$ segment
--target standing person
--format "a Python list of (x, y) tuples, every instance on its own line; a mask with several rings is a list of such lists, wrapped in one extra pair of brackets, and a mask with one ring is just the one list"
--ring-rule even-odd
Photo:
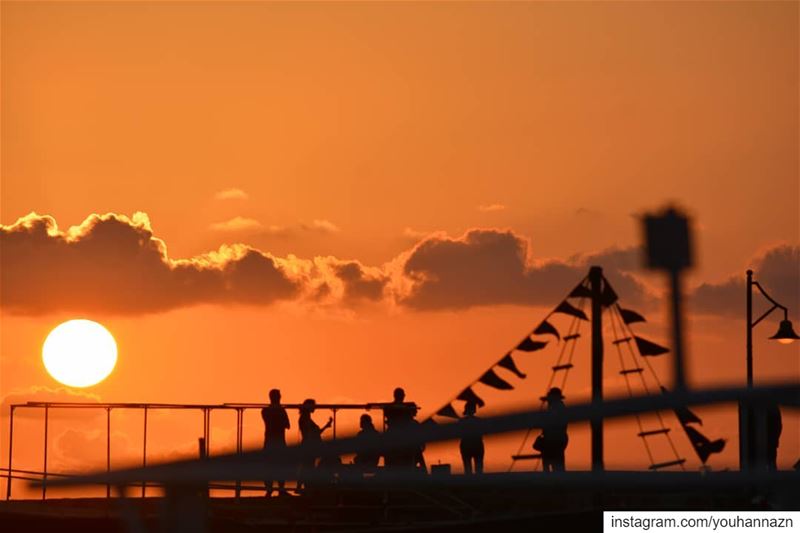
[[(373, 451), (369, 452), (357, 454), (354, 458), (354, 463), (365, 471), (372, 472), (377, 469), (380, 458), (380, 453)], [(367, 441), (376, 438), (379, 434), (374, 425), (370, 414), (362, 414), (359, 421), (360, 430), (358, 433), (358, 438)]]
[[(560, 421), (543, 427), (541, 453), (544, 471), (565, 471), (565, 452), (568, 442), (567, 425), (566, 421)], [(547, 402), (547, 412), (557, 415), (563, 413), (565, 406), (563, 401), (565, 398), (562, 394), (561, 389), (557, 387), (553, 387), (548, 392), (546, 396), (540, 399)]]
[[(290, 427), (289, 419), (286, 411), (281, 404), (281, 394), (279, 389), (272, 389), (269, 393), (270, 405), (261, 410), (261, 414), (265, 427), (264, 444), (264, 448), (269, 464), (279, 464), (279, 462), (270, 460), (270, 451), (278, 451), (286, 448), (286, 442), (285, 433)], [(271, 496), (273, 481), (271, 478), (265, 481), (267, 497)], [(278, 484), (278, 490), (280, 495), (285, 495), (285, 480), (277, 480)]]
[[(333, 419), (331, 416), (323, 427), (318, 426), (310, 416), (315, 411), (316, 403), (314, 399), (306, 399), (300, 407), (300, 414), (298, 424), (301, 435), (301, 445), (312, 445), (323, 442), (321, 436), (323, 432), (331, 426)], [(316, 457), (311, 456), (302, 460), (300, 464), (300, 468), (301, 472), (315, 469), (316, 463)], [(303, 483), (298, 480), (298, 489), (302, 488)]]
[[(483, 469), (484, 451), (484, 445), (482, 435), (463, 437), (460, 443), (460, 451), (464, 468), (464, 473), (467, 475), (474, 473), (481, 474)], [(477, 410), (477, 405), (475, 401), (471, 400), (466, 402), (461, 423), (467, 425), (477, 418), (475, 415)]]
[[(405, 392), (402, 388), (396, 387), (393, 393), (393, 402), (385, 405), (383, 410), (387, 429), (387, 433), (389, 433), (411, 427), (415, 424), (415, 419), (417, 407), (414, 403), (409, 402), (405, 402)], [(415, 449), (409, 450), (397, 449), (395, 448), (384, 454), (385, 467), (398, 467), (413, 468), (417, 462), (419, 450)]]

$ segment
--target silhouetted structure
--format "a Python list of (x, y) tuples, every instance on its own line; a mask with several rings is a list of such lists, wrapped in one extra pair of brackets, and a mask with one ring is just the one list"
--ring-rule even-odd
[[(475, 436), (465, 437), (461, 439), (459, 448), (464, 468), (464, 473), (468, 475), (474, 473), (479, 474), (483, 472), (484, 450), (484, 445), (482, 436), (476, 434)], [(476, 402), (472, 401), (468, 401), (465, 405), (463, 414), (465, 415), (461, 420), (461, 424), (468, 424), (477, 418), (475, 415), (477, 408)]]
[[(567, 426), (566, 422), (559, 422), (557, 423), (548, 425), (543, 428), (541, 441), (541, 448), (542, 462), (544, 471), (565, 471), (565, 452), (568, 442)], [(540, 399), (547, 402), (547, 411), (559, 415), (563, 412), (565, 406), (563, 401), (564, 397), (559, 387), (553, 387), (548, 391), (547, 396)]]
[[(301, 436), (301, 445), (311, 445), (316, 444), (322, 441), (321, 434), (332, 425), (333, 419), (331, 416), (325, 425), (321, 427), (316, 424), (310, 416), (315, 411), (316, 403), (314, 399), (306, 399), (300, 408), (300, 413), (298, 423)], [(308, 457), (301, 462), (300, 467), (301, 473), (305, 470), (314, 469), (316, 465), (316, 457)], [(303, 483), (298, 481), (298, 489), (302, 488)]]
[[(280, 389), (272, 389), (269, 393), (270, 405), (262, 409), (261, 415), (265, 425), (264, 449), (268, 462), (270, 459), (270, 451), (286, 449), (286, 445), (285, 432), (291, 427), (286, 410), (280, 405), (281, 397)], [(273, 479), (265, 479), (266, 496), (271, 496), (273, 483)], [(285, 480), (277, 480), (278, 486), (279, 494), (285, 494)]]
[[(380, 454), (372, 452), (363, 452), (356, 455), (354, 459), (354, 463), (366, 471), (374, 471), (378, 466), (380, 458)], [(360, 428), (358, 435), (359, 438), (366, 439), (377, 437), (379, 434), (374, 425), (370, 414), (362, 414), (359, 421)]]

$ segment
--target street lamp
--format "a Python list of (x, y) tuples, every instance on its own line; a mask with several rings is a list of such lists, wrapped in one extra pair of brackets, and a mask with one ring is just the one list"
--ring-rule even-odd
[[(770, 339), (776, 340), (782, 344), (790, 344), (800, 338), (795, 332), (788, 317), (788, 309), (774, 300), (757, 281), (753, 281), (753, 270), (747, 270), (747, 325), (746, 348), (747, 380), (747, 388), (753, 388), (753, 357), (752, 332), (755, 326), (777, 309), (783, 309), (784, 317), (780, 324), (778, 330)], [(766, 453), (766, 437), (763, 430), (758, 432), (759, 446), (754, 446), (753, 438), (755, 427), (750, 406), (740, 404), (740, 422), (739, 426), (740, 446), (740, 469), (751, 467), (757, 459)], [(752, 303), (753, 287), (757, 288), (762, 295), (774, 305), (754, 321)], [(756, 448), (760, 449), (760, 453), (755, 453)]]

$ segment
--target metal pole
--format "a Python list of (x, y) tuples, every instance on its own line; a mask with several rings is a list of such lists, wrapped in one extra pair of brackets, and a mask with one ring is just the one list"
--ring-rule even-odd
[[(107, 414), (107, 474), (111, 469), (111, 446), (110, 415), (111, 409), (108, 407), (106, 408)], [(110, 499), (111, 493), (111, 485), (107, 483), (106, 488), (106, 497)]]
[[(236, 408), (236, 417), (237, 415), (236, 428), (237, 432), (236, 437), (236, 453), (241, 455), (242, 449), (242, 408)], [(241, 480), (237, 478), (235, 486), (235, 497), (237, 500), (240, 498), (241, 490)]]
[(671, 303), (674, 359), (673, 378), (674, 387), (676, 391), (680, 391), (685, 390), (686, 384), (684, 364), (684, 351), (683, 340), (682, 313), (681, 271), (675, 267), (669, 271), (671, 286)]
[(753, 383), (753, 367), (752, 326), (752, 287), (753, 283), (752, 278), (753, 274), (753, 270), (747, 270), (747, 326), (746, 343), (747, 387), (752, 389)]
[(10, 500), (11, 496), (12, 478), (12, 462), (13, 440), (13, 420), (15, 407), (12, 405), (10, 408), (10, 416), (9, 443), (8, 465), (7, 480), (7, 489), (6, 500)]
[[(603, 403), (603, 348), (602, 325), (602, 288), (603, 276), (601, 267), (594, 266), (590, 268), (589, 276), (592, 298), (592, 403), (598, 406)], [(603, 420), (595, 417), (591, 422), (591, 446), (592, 470), (597, 472), (604, 470), (603, 459)]]
[(332, 411), (333, 411), (333, 427), (332, 425), (333, 433), (333, 440), (336, 440), (337, 434), (337, 409), (334, 408)]
[[(142, 463), (142, 467), (146, 467), (147, 436), (148, 418), (148, 409), (146, 405), (144, 406), (143, 437), (143, 448)], [(142, 486), (141, 497), (145, 499), (146, 493), (146, 480), (142, 480)]]
[(47, 469), (48, 441), (48, 433), (49, 411), (49, 407), (45, 405), (45, 414), (44, 437), (44, 461), (43, 468), (42, 491), (42, 499), (45, 500), (46, 498)]
[[(752, 410), (749, 404), (740, 401), (739, 406), (739, 453), (740, 471), (750, 470), (752, 453), (751, 448), (752, 444), (751, 440), (752, 430)], [(753, 388), (753, 358), (752, 335), (753, 326), (752, 309), (753, 270), (746, 270), (746, 383), (748, 388)]]

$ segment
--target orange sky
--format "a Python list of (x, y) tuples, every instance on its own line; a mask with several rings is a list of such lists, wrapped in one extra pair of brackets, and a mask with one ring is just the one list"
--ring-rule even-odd
[[(696, 216), (697, 263), (689, 290), (707, 283), (690, 302), (692, 378), (698, 384), (740, 381), (744, 375), (742, 291), (728, 278), (753, 265), (775, 297), (800, 317), (798, 278), (800, 227), (798, 3), (778, 2), (694, 3), (74, 3), (2, 2), (0, 222), (4, 230), (32, 211), (53, 217), (61, 232), (95, 214), (125, 214), (104, 238), (84, 240), (80, 270), (72, 260), (54, 276), (50, 252), (9, 245), (4, 248), (0, 393), (20, 397), (39, 387), (59, 388), (41, 366), (40, 351), (46, 333), (62, 320), (82, 315), (106, 324), (120, 343), (120, 361), (111, 378), (86, 392), (108, 401), (263, 401), (269, 388), (280, 385), (287, 401), (382, 400), (400, 383), (429, 413), (489, 366), (554, 306), (588, 264), (576, 254), (594, 255), (630, 293), (619, 292), (651, 319), (643, 333), (667, 343), (660, 294), (662, 280), (631, 265), (640, 239), (637, 215), (674, 200)], [(235, 265), (221, 280), (195, 281), (205, 292), (187, 296), (159, 276), (153, 295), (133, 284), (138, 272), (169, 277), (175, 259), (193, 259), (221, 267)], [(800, 377), (799, 349), (768, 344), (774, 323), (756, 330), (756, 379)], [(532, 376), (516, 394), (494, 393), (492, 406), (539, 396), (551, 362), (548, 354), (520, 362)], [(732, 413), (709, 413), (705, 431), (733, 440), (711, 463), (716, 467), (737, 465)], [(142, 259), (113, 239), (134, 233), (163, 240), (166, 255)], [(107, 258), (131, 257), (123, 271), (131, 294), (94, 293), (92, 282), (112, 284)], [(779, 459), (787, 467), (800, 456), (797, 416), (789, 418)], [(248, 268), (230, 249), (211, 259), (203, 255), (236, 242), (259, 251)], [(255, 286), (264, 263), (294, 293), (273, 298), (276, 285)], [(575, 465), (587, 464), (586, 444), (576, 438), (567, 458)], [(625, 447), (607, 444), (609, 462), (625, 462)], [(586, 398), (586, 384), (578, 372), (569, 398)], [(347, 281), (343, 261), (356, 261), (357, 281)], [(415, 287), (414, 274), (440, 280)], [(91, 236), (92, 222), (76, 234)], [(7, 437), (4, 403), (2, 436)]]

